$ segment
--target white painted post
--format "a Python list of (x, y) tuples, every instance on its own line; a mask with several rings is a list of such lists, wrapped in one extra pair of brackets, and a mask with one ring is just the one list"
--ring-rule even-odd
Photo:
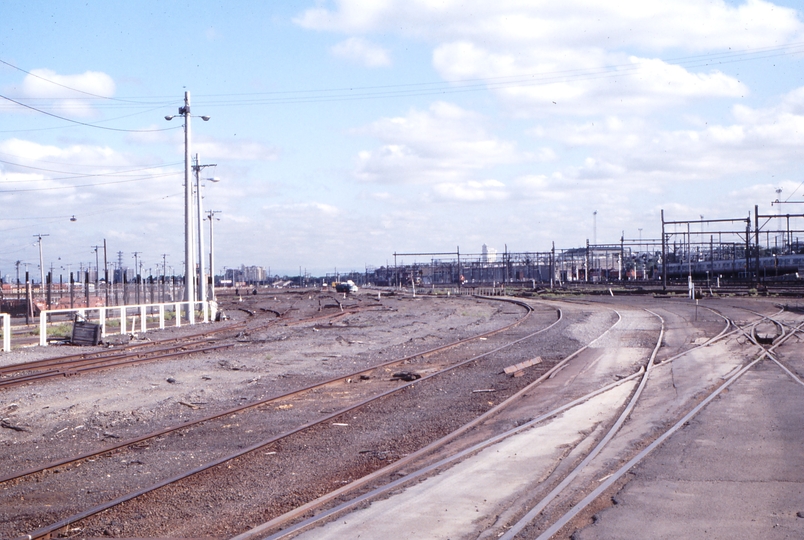
[(145, 333), (147, 331), (147, 327), (146, 323), (147, 319), (146, 314), (146, 309), (145, 305), (140, 305), (140, 323), (141, 333)]
[(10, 352), (11, 349), (10, 344), (11, 333), (10, 322), (10, 314), (2, 314), (3, 324), (2, 323), (3, 331), (3, 352)]
[(181, 325), (181, 314), (180, 303), (176, 303), (175, 306), (175, 313), (176, 327), (180, 327)]
[(47, 311), (43, 310), (40, 313), (40, 346), (47, 346)]
[(203, 323), (208, 323), (209, 321), (209, 305), (207, 301), (203, 301), (202, 303), (203, 319)]
[(165, 317), (164, 319), (165, 311), (165, 305), (163, 304), (159, 304), (159, 329), (162, 330), (165, 328)]
[(99, 309), (99, 322), (101, 326), (101, 337), (106, 337), (106, 307), (102, 305)]
[(120, 334), (122, 335), (126, 334), (126, 306), (121, 306), (120, 309)]

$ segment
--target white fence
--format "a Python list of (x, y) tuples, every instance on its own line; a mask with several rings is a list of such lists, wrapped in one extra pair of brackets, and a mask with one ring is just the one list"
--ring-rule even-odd
[[(144, 334), (147, 330), (147, 320), (149, 316), (158, 316), (159, 329), (164, 329), (166, 312), (173, 313), (175, 321), (175, 327), (180, 327), (182, 323), (181, 310), (189, 311), (188, 324), (195, 324), (195, 309), (187, 310), (189, 302), (172, 302), (168, 303), (130, 305), (124, 306), (104, 306), (85, 308), (46, 310), (42, 310), (39, 315), (40, 333), (40, 346), (47, 346), (47, 329), (49, 316), (57, 314), (76, 314), (88, 321), (97, 320), (101, 327), (101, 336), (106, 337), (108, 321), (119, 320), (119, 334), (127, 334), (129, 326), (127, 320), (131, 318), (131, 332), (138, 331)], [(194, 306), (201, 305), (204, 323), (209, 322), (210, 306), (211, 302), (195, 302)], [(93, 313), (97, 311), (97, 316), (92, 318)], [(7, 334), (4, 330), (4, 341)], [(212, 309), (217, 309), (213, 304)], [(135, 329), (139, 325), (139, 330)]]
[(10, 352), (11, 349), (10, 344), (11, 333), (10, 320), (10, 314), (0, 313), (0, 317), (2, 317), (2, 327), (3, 339), (2, 352)]

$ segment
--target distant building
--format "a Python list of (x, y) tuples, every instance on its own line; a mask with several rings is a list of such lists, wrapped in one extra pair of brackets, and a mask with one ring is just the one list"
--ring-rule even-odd
[(486, 263), (492, 263), (496, 262), (497, 258), (497, 250), (493, 248), (489, 248), (486, 244), (483, 244), (481, 254), (481, 262)]
[(265, 283), (268, 279), (267, 273), (264, 267), (258, 266), (249, 266), (241, 265), (241, 268), (227, 268), (225, 272), (224, 280), (233, 283), (247, 283), (252, 284)]

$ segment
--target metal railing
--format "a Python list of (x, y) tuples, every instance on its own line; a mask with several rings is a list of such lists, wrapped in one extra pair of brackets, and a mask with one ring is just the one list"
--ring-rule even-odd
[[(160, 330), (165, 328), (166, 312), (172, 312), (175, 320), (175, 327), (180, 327), (182, 323), (181, 312), (189, 307), (190, 302), (168, 302), (168, 303), (89, 307), (69, 309), (41, 310), (39, 317), (40, 332), (39, 330), (40, 346), (47, 346), (47, 333), (48, 321), (52, 315), (61, 314), (72, 314), (71, 321), (77, 315), (88, 321), (97, 320), (101, 328), (101, 336), (106, 337), (108, 321), (119, 320), (119, 334), (127, 334), (129, 326), (126, 320), (131, 316), (131, 332), (136, 331), (135, 329), (139, 324), (139, 332), (143, 333), (147, 332), (147, 321), (149, 316), (157, 316)], [(194, 308), (187, 319), (188, 324), (195, 324), (195, 308), (201, 303), (202, 319), (203, 323), (209, 322), (210, 307), (208, 302), (197, 302), (192, 303)], [(96, 318), (90, 317), (94, 312), (98, 312)]]

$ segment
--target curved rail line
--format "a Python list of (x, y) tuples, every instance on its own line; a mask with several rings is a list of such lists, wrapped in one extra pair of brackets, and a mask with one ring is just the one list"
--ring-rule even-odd
[[(367, 476), (324, 496), (237, 536), (231, 540), (254, 540), (258, 539), (277, 540), (310, 528), (318, 523), (350, 510), (366, 501), (385, 494), (443, 467), (449, 465), (515, 434), (521, 432), (639, 376), (645, 379), (645, 369), (589, 393), (508, 431), (493, 437), (388, 483), (300, 522), (292, 523), (307, 513), (314, 511), (364, 485), (386, 476), (437, 449), (464, 432), (508, 407), (516, 399), (563, 368), (566, 363), (611, 331), (622, 320), (618, 311), (614, 310), (618, 317), (618, 321), (599, 337), (569, 356), (523, 390), (472, 422), (417, 452)], [(719, 334), (700, 344), (665, 360), (662, 364), (670, 362), (696, 349), (706, 347), (737, 330), (728, 331), (733, 323), (725, 316), (717, 314), (725, 320), (725, 325)], [(654, 362), (662, 339), (661, 335), (651, 357), (650, 365)], [(270, 532), (279, 529), (283, 529), (269, 536)]]
[[(373, 497), (384, 494), (403, 484), (416, 479), (434, 470), (501, 440), (515, 433), (526, 429), (545, 419), (558, 414), (604, 391), (630, 380), (638, 374), (627, 377), (591, 394), (587, 395), (511, 430), (500, 436), (481, 443), (452, 456), (447, 457), (435, 464), (425, 467), (316, 515), (297, 523), (291, 523), (310, 512), (323, 507), (332, 501), (398, 470), (414, 462), (418, 459), (444, 446), (471, 429), (502, 412), (541, 383), (555, 375), (569, 362), (606, 335), (621, 322), (622, 318), (617, 310), (612, 310), (619, 317), (605, 332), (563, 359), (534, 381), (485, 413), (445, 436), (381, 469), (373, 472), (317, 499), (288, 512), (235, 537), (230, 540), (251, 540), (259, 538), (277, 539), (296, 533), (332, 516), (352, 508)], [(265, 536), (270, 531), (282, 527), (282, 531), (271, 536)], [(538, 334), (548, 330), (560, 321), (556, 321), (553, 325), (539, 331)]]
[[(229, 331), (231, 336), (222, 336), (230, 338), (236, 337), (236, 333), (247, 327), (247, 321), (177, 338), (170, 338), (153, 342), (136, 344), (110, 350), (81, 353), (0, 367), (0, 377), (6, 374), (6, 378), (0, 378), (0, 388), (61, 376), (70, 376), (82, 373), (137, 363), (190, 355), (234, 346), (230, 344), (196, 347), (212, 341), (209, 336)], [(324, 319), (337, 319), (370, 307), (353, 306), (338, 313), (313, 316), (294, 321), (282, 321), (289, 325), (304, 324)], [(250, 330), (261, 330), (278, 324), (279, 318), (250, 328)], [(169, 343), (175, 343), (170, 347), (161, 347)]]
[(587, 455), (556, 487), (534, 506), (516, 523), (501, 536), (501, 540), (511, 540), (546, 508), (550, 502), (556, 498), (606, 446), (619, 430), (632, 411), (641, 396), (653, 369), (655, 359), (663, 340), (665, 331), (665, 322), (663, 318), (654, 312), (646, 309), (646, 311), (659, 319), (661, 323), (661, 327), (657, 341), (648, 361), (638, 386), (632, 395), (627, 405), (605, 435)]
[[(5, 476), (0, 478), (0, 484), (57, 467), (82, 461), (133, 445), (147, 440), (233, 414), (239, 413), (254, 408), (301, 395), (347, 379), (355, 379), (374, 370), (407, 362), (415, 358), (424, 357), (448, 350), (455, 347), (502, 332), (522, 323), (533, 312), (531, 307), (526, 305), (526, 316), (519, 320), (502, 328), (490, 331), (421, 352), (385, 362), (368, 368), (346, 374), (261, 400), (230, 408), (217, 413), (152, 432), (145, 435), (125, 440), (94, 451), (56, 461)], [(559, 309), (559, 318), (551, 327), (561, 321), (561, 313)], [(497, 301), (511, 301), (498, 298), (493, 298)], [(428, 378), (423, 376), (420, 380)]]
[[(500, 537), (503, 540), (512, 540), (527, 526), (533, 521), (536, 517), (572, 480), (599, 452), (602, 448), (617, 432), (627, 416), (634, 407), (643, 387), (646, 383), (662, 340), (664, 329), (662, 329), (657, 345), (652, 355), (639, 387), (618, 420), (604, 438), (590, 453), (557, 487)], [(707, 346), (713, 342), (727, 335), (727, 331), (734, 322), (712, 309), (712, 311), (725, 319), (727, 323), (725, 328), (718, 335), (704, 343), (700, 347)], [(756, 344), (761, 347), (758, 341), (752, 337), (755, 332), (757, 322), (753, 322), (752, 327), (752, 335), (747, 334), (743, 329), (735, 324), (735, 331), (741, 332), (751, 339)], [(548, 537), (546, 532), (538, 538), (547, 538), (559, 530), (563, 524), (557, 528), (555, 524), (549, 529), (554, 531)], [(670, 358), (666, 362), (674, 360), (690, 352), (685, 351)], [(660, 318), (655, 312), (645, 310)], [(765, 319), (769, 317), (756, 313)]]
[[(71, 524), (145, 494), (217, 466), (315, 426), (328, 422), (337, 417), (400, 391), (410, 386), (453, 370), (523, 341), (551, 328), (563, 320), (561, 310), (558, 310), (558, 319), (547, 327), (505, 344), (492, 350), (451, 365), (446, 368), (383, 392), (288, 431), (216, 459), (197, 467), (94, 507), (21, 537), (26, 539), (43, 538)], [(525, 316), (506, 326), (461, 340), (420, 353), (384, 363), (347, 375), (342, 375), (334, 379), (266, 400), (233, 409), (214, 415), (215, 418), (297, 394), (349, 378), (383, 367), (455, 347), (462, 344), (503, 332), (520, 324), (528, 318), (533, 311), (532, 307), (521, 301), (503, 298), (489, 298), (489, 300), (510, 302), (525, 308)], [(60, 465), (81, 460), (127, 446), (145, 439), (164, 434), (166, 430), (136, 440), (130, 440), (78, 458), (50, 464), (2, 479), (0, 481), (7, 481)], [(177, 426), (171, 430), (181, 429), (211, 419), (211, 417)]]
[[(753, 342), (758, 346), (762, 347), (763, 351), (753, 360), (747, 363), (717, 388), (672, 426), (666, 430), (650, 444), (610, 476), (601, 482), (599, 486), (574, 506), (540, 535), (536, 540), (548, 540), (570, 522), (573, 518), (602, 494), (637, 464), (683, 426), (703, 409), (707, 405), (748, 371), (766, 357), (773, 359), (772, 351), (782, 344), (804, 327), (804, 321), (795, 327), (795, 331), (791, 332), (766, 349), (757, 342)], [(804, 384), (800, 379), (794, 377), (800, 384)], [(744, 332), (749, 339), (750, 335)]]

